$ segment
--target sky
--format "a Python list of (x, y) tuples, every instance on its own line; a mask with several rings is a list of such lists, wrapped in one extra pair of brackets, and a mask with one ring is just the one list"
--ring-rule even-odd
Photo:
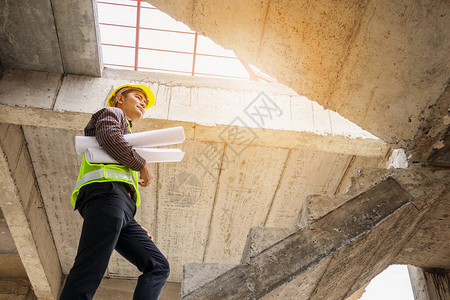
[(366, 291), (359, 300), (414, 300), (412, 289), (406, 265), (391, 265), (372, 280), (366, 288)]
[[(171, 18), (166, 14), (154, 8), (143, 0), (141, 10), (139, 40), (139, 47), (144, 48), (138, 50), (138, 61), (139, 71), (151, 71), (150, 68), (161, 70), (172, 70), (182, 74), (191, 74), (192, 70), (195, 34), (188, 26)], [(136, 0), (98, 0), (98, 12), (104, 64), (108, 67), (132, 70), (135, 63), (136, 30), (137, 18)], [(195, 57), (195, 72), (197, 76), (211, 77), (220, 76), (229, 76), (248, 80), (249, 75), (232, 50), (224, 49), (205, 36), (198, 35), (196, 52), (200, 54)], [(370, 282), (360, 300), (414, 300), (408, 272), (406, 265), (391, 265)], [(181, 52), (177, 53), (165, 51), (151, 50), (158, 49)], [(122, 25), (128, 27), (118, 27), (110, 24)], [(128, 5), (126, 6), (113, 5), (114, 3)], [(159, 30), (170, 30), (179, 32), (168, 32)], [(112, 66), (107, 64), (123, 65), (121, 66)], [(216, 55), (222, 57), (214, 57), (209, 55)], [(252, 66), (255, 70), (259, 71), (256, 67)], [(144, 28), (153, 28), (152, 30)]]

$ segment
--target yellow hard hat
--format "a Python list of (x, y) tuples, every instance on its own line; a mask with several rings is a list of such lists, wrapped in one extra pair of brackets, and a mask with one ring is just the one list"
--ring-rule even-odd
[(144, 108), (147, 109), (151, 107), (155, 104), (155, 98), (153, 92), (147, 86), (143, 85), (126, 84), (118, 87), (108, 96), (107, 106), (110, 107), (114, 107), (114, 100), (118, 92), (125, 88), (128, 88), (135, 89), (142, 92), (145, 96), (148, 102), (147, 106)]

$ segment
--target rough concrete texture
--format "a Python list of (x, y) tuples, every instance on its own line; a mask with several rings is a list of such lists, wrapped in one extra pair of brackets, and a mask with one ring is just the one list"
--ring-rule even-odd
[(257, 226), (250, 229), (244, 249), (241, 260), (240, 264), (250, 263), (251, 258), (257, 255), (266, 249), (278, 242), (282, 240), (292, 233), (296, 231), (296, 227), (288, 228), (279, 228), (263, 227)]
[(218, 4), (207, 1), (174, 1), (148, 0), (151, 4), (210, 38), (223, 47), (234, 50), (237, 55), (298, 92), (339, 113), (389, 143), (411, 139), (420, 125), (422, 113), (427, 106), (433, 104), (441, 94), (448, 80), (450, 61), (447, 53), (450, 46), (449, 31), (450, 7), (444, 2), (422, 1), (359, 1), (349, 0), (336, 2), (327, 0), (312, 4), (308, 0), (291, 2), (279, 1), (248, 1), (241, 3), (229, 1)]
[(216, 278), (231, 269), (237, 265), (231, 264), (216, 264), (192, 263), (188, 263), (183, 266), (183, 277), (181, 293), (182, 295), (188, 294), (195, 290), (199, 288), (206, 283)]
[(423, 220), (416, 228), (415, 232), (411, 238), (397, 255), (396, 260), (400, 263), (414, 265), (420, 267), (445, 268), (450, 268), (450, 246), (448, 242), (448, 228), (450, 228), (450, 204), (447, 197), (447, 201), (443, 201), (433, 207), (430, 212), (428, 217)]
[(5, 280), (28, 280), (26, 272), (22, 263), (19, 254), (0, 254), (0, 279)]
[(2, 96), (0, 99), (0, 103), (5, 105), (46, 109), (53, 109), (54, 102), (58, 93), (63, 76), (62, 74), (56, 73), (41, 72), (24, 70), (5, 70), (5, 71), (0, 81), (0, 92)]
[(287, 299), (308, 299), (314, 290), (317, 284), (317, 278), (321, 278), (326, 270), (331, 259), (331, 256), (321, 260), (315, 265), (310, 267), (305, 270), (299, 275), (293, 278), (289, 278), (285, 283), (277, 287), (273, 290), (267, 294), (260, 298), (266, 300)]
[[(101, 283), (94, 297), (94, 300), (121, 300), (132, 299), (137, 280), (123, 279), (114, 279), (104, 278)], [(170, 300), (179, 299), (180, 295), (180, 284), (168, 282), (164, 287), (159, 299), (160, 300)]]
[(358, 290), (351, 295), (351, 296), (344, 300), (359, 300), (363, 295), (366, 291), (366, 287), (370, 284), (368, 283), (367, 283)]
[(2, 153), (0, 162), (3, 181), (0, 205), (21, 259), (36, 295), (43, 299), (55, 299), (61, 283), (61, 271), (58, 257), (48, 222), (47, 216), (43, 206), (42, 199), (35, 184), (35, 176), (22, 130), (19, 126), (1, 124), (3, 134), (0, 138)]
[[(194, 86), (182, 83), (185, 76), (172, 75), (171, 80), (164, 80), (164, 77), (151, 80), (145, 72), (139, 76), (126, 71), (122, 72), (107, 70), (102, 78), (93, 78), (78, 76), (69, 76), (65, 77), (55, 105), (55, 111), (65, 111), (92, 112), (104, 106), (108, 92), (126, 80), (131, 78), (132, 82), (146, 84), (155, 91), (157, 102), (155, 108), (150, 111), (153, 118), (192, 122), (202, 125), (213, 126), (217, 124), (229, 125), (236, 117), (240, 117), (245, 124), (233, 124), (254, 128), (278, 129), (294, 131), (305, 131), (325, 135), (343, 135), (352, 138), (374, 138), (371, 134), (360, 129), (334, 112), (326, 111), (320, 106), (298, 95), (291, 90), (279, 84), (256, 84), (248, 83), (246, 88), (234, 87), (229, 80), (211, 80), (202, 85), (198, 83)], [(260, 107), (261, 112), (270, 116), (263, 119), (254, 111), (257, 105), (264, 106), (265, 104), (276, 113)], [(304, 106), (291, 106), (292, 102), (304, 103)], [(225, 87), (225, 81), (230, 85)], [(72, 92), (77, 89), (76, 95)], [(246, 112), (252, 116), (247, 116)]]
[(54, 20), (56, 24), (58, 41), (61, 54), (64, 73), (69, 74), (73, 74), (95, 76), (101, 76), (103, 68), (99, 29), (98, 25), (96, 1), (86, 0), (79, 1), (55, 0), (51, 0), (54, 16)]
[(414, 299), (427, 300), (442, 300), (450, 298), (449, 282), (450, 280), (449, 271), (444, 269), (433, 269), (429, 268), (425, 269), (419, 268), (412, 266), (408, 266), (408, 271), (412, 286), (414, 297)]
[(444, 139), (446, 134), (448, 136), (450, 125), (450, 113), (449, 109), (450, 99), (450, 88), (447, 86), (446, 90), (442, 94), (436, 103), (427, 107), (427, 112), (428, 118), (423, 123), (421, 127), (417, 132), (413, 140), (408, 145), (408, 154), (412, 156), (411, 161), (416, 163), (419, 162), (425, 164), (429, 159), (432, 152), (445, 151), (442, 149), (449, 146), (449, 141)]
[(0, 300), (36, 300), (38, 299), (34, 294), (29, 282), (26, 280), (14, 280), (16, 281), (8, 280), (0, 280)]
[(0, 10), (2, 14), (0, 21), (0, 59), (3, 67), (10, 68), (52, 72), (100, 76), (103, 67), (100, 46), (95, 2), (88, 0), (78, 1), (54, 0), (41, 0), (29, 2), (23, 2), (3, 0), (0, 3)]
[(62, 73), (63, 69), (58, 41), (53, 14), (51, 1), (47, 0), (41, 0), (26, 2), (2, 0), (0, 3), (0, 10), (2, 14), (0, 21), (0, 59), (3, 67), (8, 68), (15, 68), (36, 70)]
[(434, 148), (431, 153), (428, 159), (428, 163), (431, 165), (439, 167), (444, 167), (449, 168), (450, 166), (450, 127), (449, 127), (446, 133), (444, 138), (434, 145)]
[(426, 283), (431, 300), (444, 300), (450, 298), (450, 272), (448, 269), (432, 268), (427, 268), (423, 270)]
[[(300, 230), (268, 248), (251, 259), (248, 264), (239, 265), (192, 292), (184, 295), (182, 299), (258, 299), (264, 297), (271, 299), (280, 296), (292, 297), (301, 295), (302, 299), (346, 299), (362, 287), (372, 278), (396, 261), (396, 256), (415, 233), (416, 227), (425, 219), (430, 218), (430, 208), (447, 202), (449, 190), (447, 185), (449, 173), (435, 175), (427, 169), (415, 169), (413, 170), (397, 170), (377, 183), (369, 186), (361, 193), (356, 193), (355, 197), (311, 224), (311, 229)], [(447, 241), (435, 241), (434, 250)], [(417, 188), (420, 184), (425, 188), (421, 191)], [(301, 280), (297, 278), (308, 278), (308, 282)], [(388, 240), (380, 238), (390, 236)]]
[(0, 254), (18, 254), (12, 237), (6, 222), (4, 218), (0, 218)]
[(363, 167), (356, 170), (350, 181), (350, 184), (345, 194), (337, 195), (326, 195), (320, 194), (312, 195), (308, 195), (302, 206), (295, 225), (299, 228), (309, 228), (309, 225), (316, 220), (320, 219), (328, 213), (333, 211), (350, 200), (359, 193), (375, 185), (385, 179), (394, 172), (384, 169)]

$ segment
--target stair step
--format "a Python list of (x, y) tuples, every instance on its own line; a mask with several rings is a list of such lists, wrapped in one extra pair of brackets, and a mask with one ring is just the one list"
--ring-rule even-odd
[(384, 169), (372, 167), (364, 167), (357, 169), (355, 173), (351, 178), (350, 184), (347, 190), (346, 194), (351, 195), (356, 195), (369, 188), (377, 184), (388, 177), (394, 173), (394, 169)]
[(351, 184), (346, 194), (340, 195), (328, 195), (316, 194), (307, 196), (301, 209), (295, 225), (300, 229), (304, 229), (309, 228), (310, 224), (321, 218), (327, 214), (335, 210), (357, 195), (387, 178), (393, 171), (391, 170), (375, 168), (359, 168), (351, 179)]
[(288, 236), (298, 230), (297, 228), (276, 228), (257, 226), (251, 228), (248, 235), (241, 260), (241, 264), (250, 263), (250, 259)]
[(204, 284), (216, 278), (222, 274), (236, 266), (235, 264), (229, 264), (207, 263), (188, 263), (183, 266), (182, 295), (182, 297), (190, 293), (200, 287)]

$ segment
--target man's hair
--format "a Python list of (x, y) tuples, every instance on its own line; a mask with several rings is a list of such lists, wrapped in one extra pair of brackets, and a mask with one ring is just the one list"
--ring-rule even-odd
[(126, 87), (122, 89), (117, 92), (113, 100), (113, 106), (116, 107), (118, 103), (118, 101), (117, 96), (119, 95), (123, 95), (125, 97), (132, 91), (137, 89), (135, 89)]

